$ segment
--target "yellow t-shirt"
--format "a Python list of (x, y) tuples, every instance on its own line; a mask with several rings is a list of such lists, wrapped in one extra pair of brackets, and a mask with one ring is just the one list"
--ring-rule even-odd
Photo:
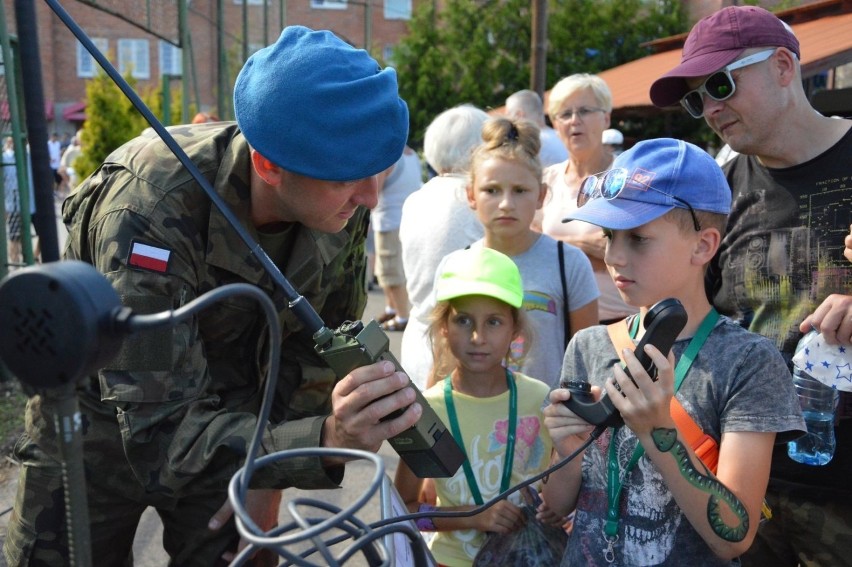
[[(509, 391), (490, 398), (478, 398), (453, 391), (453, 399), (466, 452), (484, 502), (500, 493), (508, 427)], [(515, 450), (510, 487), (546, 469), (550, 463), (552, 443), (543, 421), (542, 407), (551, 389), (542, 382), (519, 373), (514, 373), (517, 389), (517, 418)], [(485, 541), (485, 534), (474, 530), (437, 532), (430, 542), (429, 547), (437, 562), (450, 567), (470, 566), (476, 554)], [(453, 477), (435, 479), (438, 506), (475, 505), (475, 503), (462, 466)], [(444, 385), (442, 380), (423, 394), (449, 430), (449, 420), (444, 399)], [(523, 503), (520, 493), (514, 493), (508, 499), (518, 505)]]

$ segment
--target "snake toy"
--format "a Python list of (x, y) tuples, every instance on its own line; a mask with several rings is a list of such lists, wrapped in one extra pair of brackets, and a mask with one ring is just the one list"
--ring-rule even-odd
[[(707, 507), (707, 514), (709, 523), (716, 534), (727, 541), (734, 542), (742, 541), (748, 532), (749, 524), (748, 512), (738, 498), (715, 478), (705, 466), (705, 475), (697, 470), (691, 460), (684, 444), (678, 439), (676, 430), (667, 428), (655, 428), (651, 435), (657, 449), (662, 452), (671, 452), (676, 460), (683, 475), (692, 485), (710, 494)], [(733, 527), (728, 526), (720, 514), (720, 500), (726, 503), (740, 520), (740, 525)]]

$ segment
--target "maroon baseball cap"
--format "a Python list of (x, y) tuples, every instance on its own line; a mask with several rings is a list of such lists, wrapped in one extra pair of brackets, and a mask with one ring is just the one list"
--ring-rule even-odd
[(692, 28), (684, 44), (680, 64), (654, 82), (650, 89), (650, 98), (655, 106), (664, 107), (675, 104), (689, 91), (685, 78), (700, 77), (714, 73), (735, 60), (748, 48), (759, 47), (785, 47), (800, 57), (799, 43), (789, 26), (769, 11), (755, 6), (729, 6), (702, 19)]

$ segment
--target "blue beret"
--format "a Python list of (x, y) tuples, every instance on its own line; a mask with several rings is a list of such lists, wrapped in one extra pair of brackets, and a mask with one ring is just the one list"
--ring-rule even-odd
[(286, 27), (276, 42), (252, 55), (239, 73), (234, 88), (234, 106), (237, 123), (251, 146), (265, 157), (286, 170), (315, 179), (335, 181), (350, 181), (372, 176), (392, 166), (399, 159), (407, 140), (409, 115), (406, 103), (399, 97), (396, 73), (392, 68), (382, 69), (366, 51), (352, 47), (328, 31), (314, 31), (302, 26)]

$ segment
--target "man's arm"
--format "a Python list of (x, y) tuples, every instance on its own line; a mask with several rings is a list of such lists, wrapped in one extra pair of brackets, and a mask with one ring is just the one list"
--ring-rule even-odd
[(848, 346), (852, 346), (852, 295), (833, 294), (828, 296), (816, 310), (802, 321), (799, 328), (802, 333), (807, 333), (813, 328), (817, 329), (825, 338), (827, 343)]

